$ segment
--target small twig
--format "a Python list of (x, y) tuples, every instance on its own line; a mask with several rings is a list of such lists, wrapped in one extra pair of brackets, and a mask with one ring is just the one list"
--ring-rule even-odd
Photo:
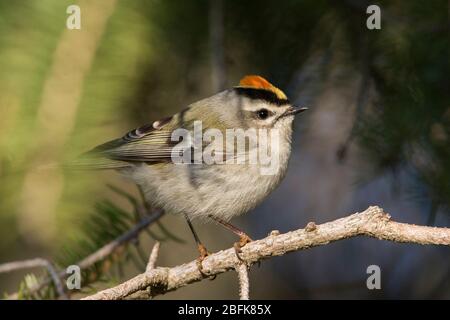
[(58, 294), (61, 299), (68, 299), (68, 297), (64, 291), (64, 289), (57, 271), (51, 262), (45, 259), (41, 258), (37, 258), (33, 259), (25, 260), (1, 264), (0, 267), (0, 273), (10, 272), (22, 269), (41, 267), (46, 268), (49, 273), (51, 278), (55, 285)]
[[(357, 236), (367, 236), (379, 239), (403, 243), (412, 243), (424, 245), (441, 245), (450, 246), (450, 228), (442, 228), (422, 226), (391, 221), (390, 216), (377, 206), (369, 208), (362, 212), (329, 222), (318, 225), (309, 223), (307, 228), (280, 234), (274, 233), (263, 239), (251, 242), (241, 248), (240, 256), (249, 265), (274, 256), (281, 256), (291, 252), (329, 244), (336, 241)], [(204, 276), (199, 272), (196, 260), (171, 268), (163, 268), (159, 267), (139, 275), (112, 288), (107, 289), (85, 298), (91, 300), (102, 300), (123, 299), (140, 290), (158, 288), (150, 292), (152, 296), (172, 291), (192, 283), (204, 280)], [(236, 265), (236, 257), (234, 247), (210, 255), (203, 260), (202, 265), (204, 273), (212, 276), (235, 269)]]
[(0, 273), (5, 273), (15, 271), (21, 269), (40, 267), (44, 266), (43, 261), (45, 261), (45, 259), (39, 258), (34, 258), (36, 259), (31, 259), (27, 260), (17, 261), (6, 263), (0, 264)]
[[(159, 254), (160, 244), (158, 240), (153, 247), (148, 262), (145, 273), (149, 273), (155, 268), (157, 259)], [(141, 290), (134, 293), (127, 297), (127, 299), (134, 300), (147, 300), (151, 298), (152, 296), (151, 291), (152, 287), (149, 287), (145, 290)]]
[(246, 264), (244, 263), (240, 263), (238, 264), (237, 264), (235, 269), (238, 275), (239, 283), (240, 290), (239, 291), (240, 300), (249, 300), (249, 294), (250, 288), (249, 281), (248, 268)]
[(146, 268), (146, 272), (150, 272), (151, 270), (155, 268), (157, 258), (158, 258), (160, 246), (160, 242), (157, 241), (153, 247), (152, 251), (150, 255), (148, 263)]

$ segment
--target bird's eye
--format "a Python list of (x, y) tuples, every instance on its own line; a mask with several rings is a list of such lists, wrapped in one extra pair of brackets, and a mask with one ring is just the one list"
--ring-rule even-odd
[(261, 109), (256, 112), (257, 117), (262, 120), (267, 119), (270, 113), (267, 109)]

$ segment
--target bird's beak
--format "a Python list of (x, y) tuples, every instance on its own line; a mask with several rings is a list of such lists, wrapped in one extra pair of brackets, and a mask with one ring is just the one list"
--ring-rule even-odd
[(293, 106), (289, 108), (282, 116), (283, 117), (287, 116), (294, 115), (301, 113), (309, 109), (306, 107), (299, 107)]

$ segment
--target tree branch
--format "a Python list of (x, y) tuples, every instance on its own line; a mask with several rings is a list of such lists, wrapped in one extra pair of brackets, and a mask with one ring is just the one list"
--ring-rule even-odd
[[(138, 237), (140, 233), (146, 229), (150, 225), (159, 219), (164, 213), (162, 210), (154, 210), (149, 214), (144, 214), (140, 221), (128, 231), (91, 254), (77, 263), (81, 270), (87, 269), (111, 255), (119, 248), (125, 245)], [(65, 269), (57, 273), (55, 269), (55, 274), (51, 274), (52, 278), (45, 279), (34, 287), (28, 288), (28, 293), (34, 293), (51, 284), (52, 279), (56, 283), (55, 279), (64, 279), (67, 275)], [(8, 296), (8, 299), (17, 299), (19, 296), (17, 292)], [(7, 264), (0, 265), (0, 273), (3, 266), (16, 263), (15, 261)]]
[[(266, 238), (252, 242), (243, 247), (240, 256), (249, 266), (261, 260), (295, 251), (323, 245), (336, 241), (357, 236), (367, 236), (385, 240), (403, 243), (412, 243), (426, 245), (443, 245), (450, 246), (450, 228), (440, 228), (415, 225), (395, 222), (390, 220), (390, 216), (380, 208), (375, 206), (369, 208), (362, 212), (319, 225), (310, 222), (305, 229), (300, 229), (282, 234), (274, 231)], [(205, 279), (199, 271), (195, 260), (182, 265), (170, 268), (158, 267), (137, 276), (115, 287), (107, 289), (85, 298), (90, 300), (101, 299), (123, 299), (135, 292), (151, 288), (150, 292), (153, 297)], [(234, 269), (240, 262), (236, 256), (234, 248), (230, 248), (210, 255), (203, 260), (202, 264), (204, 273), (212, 276)]]

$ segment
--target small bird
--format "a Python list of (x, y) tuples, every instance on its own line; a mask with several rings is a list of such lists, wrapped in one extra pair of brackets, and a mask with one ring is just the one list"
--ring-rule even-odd
[[(232, 217), (246, 213), (265, 199), (267, 195), (277, 187), (285, 175), (291, 151), (292, 124), (295, 115), (308, 109), (294, 107), (283, 92), (260, 76), (250, 75), (241, 79), (239, 85), (192, 104), (180, 112), (170, 117), (142, 126), (127, 133), (123, 137), (98, 146), (80, 157), (75, 164), (78, 168), (93, 169), (115, 169), (136, 183), (150, 206), (161, 209), (167, 212), (184, 216), (193, 234), (200, 253), (199, 264), (209, 253), (201, 242), (190, 221), (197, 218), (216, 221), (239, 236), (240, 240), (235, 245), (237, 255), (242, 246), (252, 240), (248, 235), (228, 222)], [(252, 162), (248, 155), (254, 151), (258, 155), (271, 153), (276, 165), (267, 173), (262, 173), (263, 164), (256, 161)], [(207, 163), (194, 155), (198, 149), (208, 150), (215, 163)], [(200, 142), (195, 145), (198, 139), (190, 135), (200, 124)], [(244, 134), (244, 144), (238, 142), (239, 136), (236, 132)], [(234, 133), (236, 139), (229, 140), (230, 132)], [(173, 160), (181, 158), (187, 161), (181, 163)], [(180, 132), (184, 134), (180, 140)]]

